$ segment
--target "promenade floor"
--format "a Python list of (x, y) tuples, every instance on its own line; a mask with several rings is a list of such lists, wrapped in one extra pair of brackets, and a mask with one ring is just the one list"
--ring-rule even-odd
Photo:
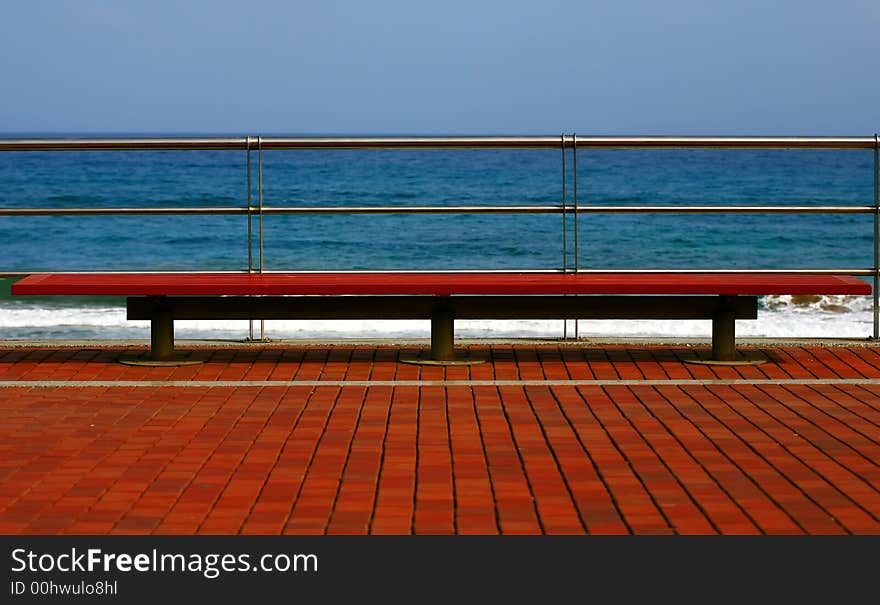
[(400, 356), (417, 352), (417, 347), (321, 345), (236, 345), (182, 349), (203, 364), (177, 367), (131, 367), (115, 362), (125, 350), (96, 345), (92, 348), (0, 346), (0, 534), (28, 534), (280, 534), (454, 534), (630, 534), (880, 534), (880, 349), (869, 346), (776, 346), (745, 349), (748, 354), (769, 359), (764, 365), (727, 367), (686, 364), (695, 349), (672, 345), (510, 344), (472, 345), (471, 350), (491, 357), (488, 363), (467, 367), (416, 366), (399, 363)]

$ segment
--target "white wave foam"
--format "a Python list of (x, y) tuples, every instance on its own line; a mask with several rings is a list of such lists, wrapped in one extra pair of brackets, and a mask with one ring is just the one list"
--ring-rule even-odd
[[(737, 321), (737, 334), (741, 336), (764, 337), (836, 337), (863, 338), (872, 332), (871, 297), (801, 297), (779, 296), (763, 298), (758, 320)], [(123, 307), (43, 307), (38, 305), (9, 303), (0, 306), (0, 339), (78, 338), (91, 339), (149, 338), (149, 321), (128, 321)], [(426, 320), (327, 320), (316, 321), (266, 320), (266, 335), (271, 338), (335, 339), (352, 338), (427, 338), (430, 334), (430, 322)], [(707, 337), (711, 335), (711, 322), (707, 320), (654, 321), (650, 320), (580, 320), (579, 335), (587, 337)], [(563, 335), (563, 320), (458, 320), (456, 324), (456, 336), (468, 338), (556, 338)], [(243, 339), (249, 334), (249, 322), (245, 320), (226, 321), (180, 320), (174, 323), (177, 338), (220, 339)], [(573, 335), (574, 323), (568, 321), (568, 335)], [(259, 335), (259, 322), (255, 322), (255, 332)]]
[(763, 309), (780, 312), (788, 312), (813, 314), (817, 313), (844, 314), (849, 313), (872, 312), (872, 298), (867, 296), (831, 295), (781, 295), (777, 296), (766, 296), (761, 299)]

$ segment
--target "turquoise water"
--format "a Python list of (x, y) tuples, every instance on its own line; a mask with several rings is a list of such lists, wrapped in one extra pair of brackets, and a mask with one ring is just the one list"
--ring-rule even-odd
[[(561, 203), (560, 152), (552, 150), (382, 150), (304, 151), (265, 151), (263, 158), (263, 199), (266, 206), (367, 205), (541, 205)], [(873, 204), (873, 153), (860, 150), (582, 150), (578, 152), (578, 193), (580, 205), (722, 204), (867, 205)], [(264, 267), (273, 270), (368, 269), (550, 269), (562, 266), (562, 223), (559, 215), (353, 215), (345, 216), (264, 216)], [(590, 268), (852, 268), (871, 266), (873, 224), (871, 215), (706, 215), (586, 214), (579, 218), (579, 266)], [(5, 207), (244, 206), (247, 195), (245, 152), (232, 151), (142, 152), (0, 152), (0, 205)], [(54, 217), (0, 217), (0, 272), (60, 270), (242, 270), (247, 268), (246, 218), (190, 216)], [(6, 335), (21, 337), (53, 331), (67, 336), (95, 331), (76, 319), (76, 311), (107, 304), (105, 300), (11, 300), (7, 282), (0, 292), (0, 304), (17, 311), (27, 304), (33, 318), (61, 305), (73, 314), (64, 325), (28, 326), (27, 316), (0, 321)], [(865, 312), (863, 301), (845, 301), (853, 322)], [(572, 204), (572, 152), (567, 153), (567, 203)], [(568, 218), (568, 264), (574, 263), (572, 218)], [(256, 157), (253, 153), (253, 196), (257, 195)]]

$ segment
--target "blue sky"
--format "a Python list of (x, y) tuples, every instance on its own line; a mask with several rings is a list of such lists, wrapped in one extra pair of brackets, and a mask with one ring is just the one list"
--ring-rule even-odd
[(5, 3), (0, 41), (0, 132), (185, 132), (251, 134), (312, 133), (463, 134), (734, 134), (817, 134), (868, 135), (880, 129), (880, 3), (875, 0), (573, 1), (460, 0), (284, 1), (279, 0), (223, 1), (32, 0)]

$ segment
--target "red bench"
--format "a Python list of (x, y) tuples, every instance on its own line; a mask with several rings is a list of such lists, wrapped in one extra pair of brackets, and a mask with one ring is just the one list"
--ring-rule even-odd
[(757, 296), (775, 294), (871, 294), (871, 285), (854, 277), (781, 273), (487, 273), (483, 272), (451, 273), (385, 272), (303, 273), (127, 273), (33, 274), (12, 285), (13, 295), (100, 295), (127, 296), (127, 319), (151, 319), (151, 357), (155, 360), (171, 359), (174, 346), (173, 323), (174, 319), (431, 319), (431, 360), (453, 361), (453, 319), (712, 319), (712, 358), (723, 362), (735, 359), (735, 319), (757, 319)]

